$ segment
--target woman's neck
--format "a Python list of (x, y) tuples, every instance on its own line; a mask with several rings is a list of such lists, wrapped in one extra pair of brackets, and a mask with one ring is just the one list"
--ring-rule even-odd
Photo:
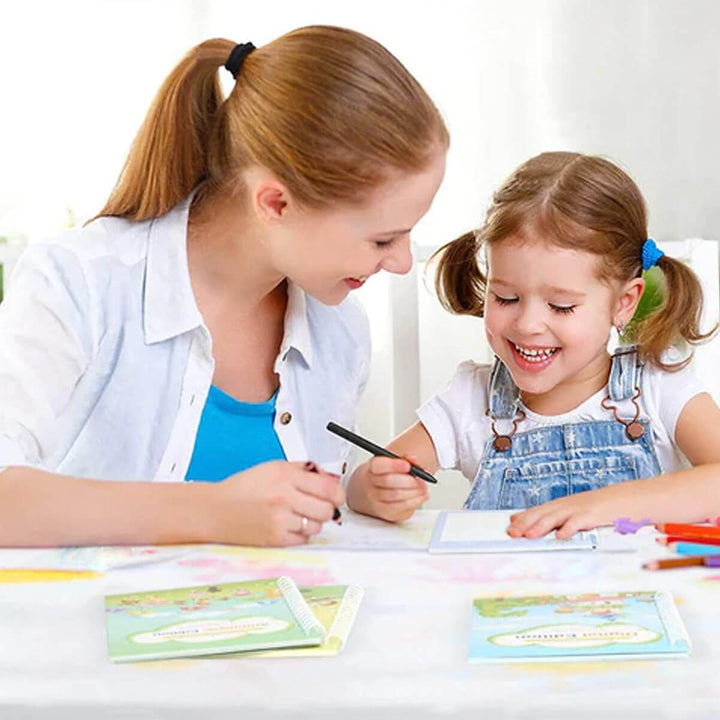
[(188, 262), (193, 289), (199, 286), (212, 289), (215, 295), (223, 298), (227, 304), (235, 307), (242, 306), (249, 309), (263, 303), (268, 296), (275, 294), (286, 278), (271, 265), (262, 229), (243, 209), (241, 198), (227, 194), (214, 193), (203, 197), (191, 206), (188, 223), (187, 236)]
[(565, 414), (575, 409), (589, 398), (604, 388), (608, 382), (611, 364), (611, 359), (608, 353), (604, 352), (578, 373), (560, 383), (545, 393), (533, 394), (521, 391), (521, 398), (524, 405), (533, 412), (540, 415), (553, 416)]

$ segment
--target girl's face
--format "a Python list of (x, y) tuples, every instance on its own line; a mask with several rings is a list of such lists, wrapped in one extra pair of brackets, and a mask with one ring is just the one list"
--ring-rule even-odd
[(600, 280), (598, 257), (590, 253), (553, 246), (531, 231), (520, 237), (511, 237), (487, 247), (488, 275), (485, 321), (487, 338), (495, 354), (504, 362), (522, 393), (524, 402), (532, 409), (543, 409), (547, 415), (568, 411), (605, 385), (609, 368), (607, 348), (611, 326), (619, 321), (627, 323), (632, 316), (644, 283), (638, 279), (625, 284), (615, 281), (607, 283)]
[(379, 186), (362, 205), (344, 205), (331, 210), (292, 210), (283, 222), (283, 231), (273, 242), (274, 267), (312, 296), (329, 305), (337, 305), (353, 290), (361, 287), (368, 278), (381, 270), (404, 275), (411, 269), (410, 231), (429, 209), (443, 178), (445, 169), (445, 150), (435, 154), (426, 170), (416, 174), (399, 175)]

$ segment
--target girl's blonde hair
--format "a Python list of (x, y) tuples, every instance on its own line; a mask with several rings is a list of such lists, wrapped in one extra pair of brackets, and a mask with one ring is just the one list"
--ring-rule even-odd
[[(547, 152), (532, 158), (515, 170), (494, 195), (483, 226), (480, 230), (468, 232), (439, 249), (432, 258), (437, 261), (435, 286), (442, 305), (455, 314), (484, 315), (487, 279), (479, 263), (479, 252), (483, 246), (500, 242), (510, 237), (522, 237), (529, 228), (556, 246), (589, 252), (600, 257), (600, 280), (616, 279), (623, 282), (642, 275), (642, 247), (647, 238), (647, 215), (645, 202), (637, 186), (627, 174), (606, 159), (569, 152)], [(663, 303), (647, 316), (632, 320), (633, 339), (642, 355), (657, 366), (667, 370), (679, 370), (691, 360), (692, 351), (678, 363), (664, 363), (660, 357), (668, 348), (681, 341), (696, 344), (710, 337), (714, 331), (702, 334), (700, 327), (703, 297), (700, 283), (694, 272), (682, 262), (665, 255), (657, 263), (664, 280)]]
[(253, 164), (272, 170), (301, 204), (318, 207), (337, 201), (359, 201), (385, 178), (389, 170), (423, 171), (436, 148), (449, 145), (448, 133), (437, 108), (404, 66), (382, 45), (359, 33), (338, 27), (312, 26), (295, 30), (251, 52), (243, 62), (230, 96), (223, 98), (218, 70), (226, 63), (236, 43), (225, 39), (211, 39), (193, 48), (174, 69), (159, 90), (130, 151), (118, 181), (99, 216), (120, 216), (139, 221), (165, 214), (200, 184), (204, 192), (237, 189), (241, 170)]

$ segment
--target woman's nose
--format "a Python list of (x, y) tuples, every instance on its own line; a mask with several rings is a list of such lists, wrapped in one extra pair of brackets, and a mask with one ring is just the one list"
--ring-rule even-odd
[(384, 259), (381, 264), (382, 269), (395, 274), (406, 274), (411, 270), (413, 263), (413, 259), (410, 242), (410, 237), (406, 236), (395, 243), (389, 253)]

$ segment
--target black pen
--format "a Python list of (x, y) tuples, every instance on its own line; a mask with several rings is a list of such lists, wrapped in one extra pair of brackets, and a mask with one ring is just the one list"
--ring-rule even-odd
[[(335, 506), (332, 520), (339, 525), (342, 525), (342, 515), (340, 509)], [(309, 472), (319, 473), (318, 466), (313, 462), (309, 461), (305, 463), (305, 467)], [(340, 477), (336, 475), (335, 477)]]
[[(340, 426), (333, 422), (329, 422), (325, 428), (331, 432), (339, 436), (376, 456), (383, 456), (392, 458), (405, 459), (386, 449)], [(429, 483), (438, 483), (437, 479), (432, 475), (421, 468), (411, 463), (409, 474), (424, 480)]]

